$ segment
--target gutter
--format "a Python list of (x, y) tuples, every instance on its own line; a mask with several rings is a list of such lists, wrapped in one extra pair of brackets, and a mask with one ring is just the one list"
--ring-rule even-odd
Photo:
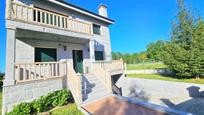
[(96, 14), (91, 13), (87, 11), (82, 10), (82, 8), (76, 8), (76, 5), (75, 7), (73, 6), (67, 5), (69, 4), (62, 3), (62, 1), (52, 0), (48, 0), (48, 1), (53, 3), (67, 8), (73, 10), (82, 14), (84, 14), (89, 16), (100, 20), (106, 22), (110, 24), (114, 24), (114, 21), (107, 18), (101, 16), (97, 16)]

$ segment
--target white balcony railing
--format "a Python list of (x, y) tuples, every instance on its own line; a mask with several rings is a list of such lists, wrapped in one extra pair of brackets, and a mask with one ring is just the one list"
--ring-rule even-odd
[(123, 72), (124, 68), (123, 60), (113, 60), (111, 61), (97, 61), (93, 63), (93, 65), (97, 65), (101, 67), (103, 69), (107, 71), (111, 71), (109, 72), (113, 71), (117, 71), (122, 70)]
[(30, 81), (41, 80), (51, 79), (60, 77), (64, 77), (67, 73), (67, 69), (66, 62), (41, 62), (37, 63), (21, 63), (15, 64), (15, 78), (17, 82), (17, 83)]
[(112, 82), (111, 77), (111, 72), (118, 71), (122, 72), (122, 74), (124, 70), (123, 61), (121, 60), (114, 60), (110, 61), (97, 61), (93, 63), (92, 73), (95, 74), (98, 79), (107, 87), (108, 91), (112, 92), (112, 84), (113, 86)]
[(62, 29), (75, 32), (87, 34), (92, 34), (92, 24), (90, 23), (79, 21), (72, 19), (68, 16), (62, 14), (56, 13), (38, 8), (33, 7), (19, 4), (15, 3), (12, 3), (12, 8), (11, 19), (14, 20), (23, 22), (28, 23), (36, 24), (38, 25), (52, 27), (60, 29)]
[(73, 68), (73, 64), (67, 61), (62, 61), (64, 62), (49, 62), (25, 63), (21, 63), (15, 64), (15, 79), (17, 84), (20, 83), (25, 83), (30, 81), (43, 80), (51, 79), (62, 78), (64, 77), (67, 78), (67, 82), (69, 86), (69, 88), (73, 95), (74, 99), (77, 104), (81, 104), (82, 102), (82, 75), (75, 72)]

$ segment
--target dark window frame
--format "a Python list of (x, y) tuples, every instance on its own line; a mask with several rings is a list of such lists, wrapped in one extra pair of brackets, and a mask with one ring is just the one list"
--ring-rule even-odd
[[(95, 51), (95, 60), (97, 61), (101, 61), (105, 60), (104, 56), (105, 57), (104, 55), (104, 51)], [(101, 57), (96, 57), (99, 56)]]
[(101, 35), (102, 31), (101, 33), (101, 25), (93, 24), (93, 34), (100, 35)]
[[(34, 47), (34, 62), (56, 62), (57, 61), (57, 48), (48, 48), (48, 47)], [(44, 49), (44, 50), (56, 50), (54, 51), (55, 52), (54, 60), (50, 60), (50, 61), (43, 61), (42, 58), (40, 57), (40, 59), (37, 59), (37, 55), (36, 54), (38, 53), (36, 51), (37, 51), (37, 49)], [(38, 57), (39, 58), (39, 57)]]

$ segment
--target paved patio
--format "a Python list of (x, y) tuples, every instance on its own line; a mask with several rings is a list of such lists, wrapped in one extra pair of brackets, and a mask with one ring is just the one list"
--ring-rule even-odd
[(85, 109), (85, 110), (94, 115), (167, 115), (166, 113), (151, 109), (138, 105), (130, 103), (126, 101), (120, 99), (114, 96), (108, 96), (92, 103), (88, 104), (82, 107)]

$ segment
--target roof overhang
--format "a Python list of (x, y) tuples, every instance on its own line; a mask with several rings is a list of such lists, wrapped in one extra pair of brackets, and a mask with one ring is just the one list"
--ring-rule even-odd
[(69, 3), (62, 0), (48, 0), (48, 1), (53, 3), (67, 8), (80, 13), (94, 18), (105, 22), (110, 24), (114, 24), (114, 20), (104, 17), (95, 13), (94, 13), (82, 8)]

